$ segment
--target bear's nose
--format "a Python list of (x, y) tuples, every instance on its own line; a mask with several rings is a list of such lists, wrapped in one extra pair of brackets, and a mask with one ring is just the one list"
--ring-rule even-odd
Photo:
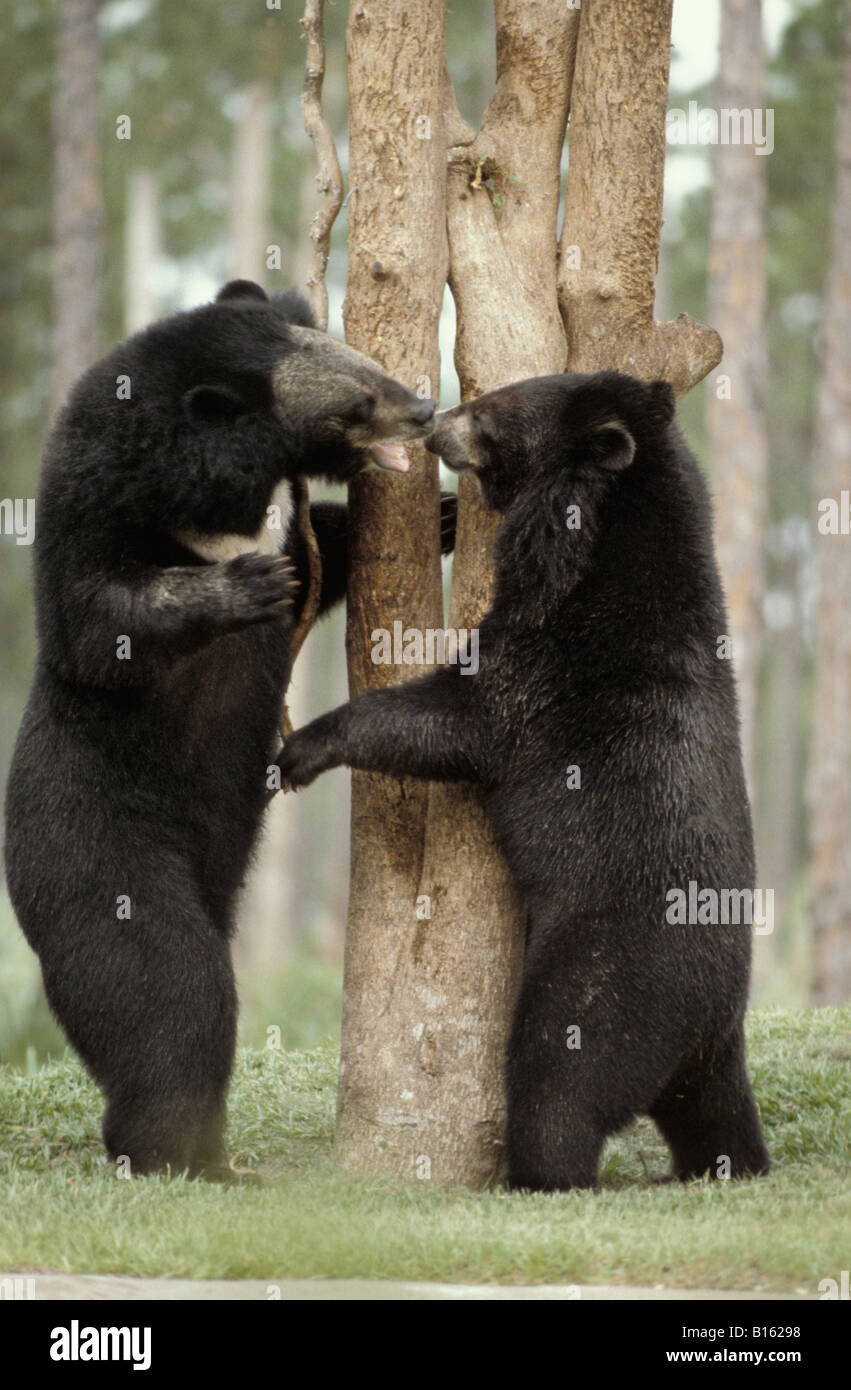
[(436, 401), (431, 398), (426, 398), (418, 401), (411, 409), (409, 413), (409, 417), (412, 422), (418, 425), (424, 426), (430, 423), (433, 417), (436, 405)]

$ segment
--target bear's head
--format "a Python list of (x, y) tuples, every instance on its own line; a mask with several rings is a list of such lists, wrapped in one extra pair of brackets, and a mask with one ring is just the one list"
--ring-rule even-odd
[(373, 360), (316, 329), (307, 301), (292, 291), (270, 299), (258, 285), (235, 280), (224, 287), (214, 302), (160, 320), (116, 347), (80, 378), (58, 423), (52, 456), (64, 474), (86, 482), (75, 490), (96, 505), (107, 496), (113, 511), (120, 507), (128, 524), (161, 525), (202, 534), (254, 533), (274, 490), (301, 474), (344, 482), (368, 464), (404, 472), (409, 465), (402, 441), (423, 436), (433, 422), (435, 404), (387, 376)]
[(665, 433), (673, 418), (675, 401), (672, 389), (666, 381), (647, 383), (614, 371), (595, 374), (565, 374), (524, 380), (486, 394), (439, 415), (425, 445), (453, 471), (475, 475), (487, 505), (504, 512), (527, 486), (557, 471), (569, 479), (591, 474), (613, 474), (624, 470)]
[(215, 303), (152, 327), (146, 336), (153, 347), (162, 335), (165, 361), (172, 361), (178, 335), (188, 340), (191, 383), (179, 378), (181, 407), (187, 419), (201, 431), (233, 423), (241, 417), (268, 410), (280, 421), (295, 445), (300, 472), (337, 480), (348, 478), (368, 463), (405, 472), (408, 462), (400, 442), (424, 435), (433, 419), (435, 400), (421, 397), (391, 378), (370, 358), (317, 329), (307, 302), (294, 291), (269, 299), (261, 287), (247, 280), (230, 281), (219, 293)]

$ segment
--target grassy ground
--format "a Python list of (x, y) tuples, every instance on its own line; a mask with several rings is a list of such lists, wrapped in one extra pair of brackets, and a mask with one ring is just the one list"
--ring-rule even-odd
[(772, 1176), (755, 1182), (654, 1186), (650, 1180), (666, 1170), (666, 1153), (650, 1122), (640, 1122), (606, 1149), (600, 1192), (529, 1196), (353, 1182), (332, 1173), (331, 1156), (337, 1053), (332, 1043), (301, 1053), (242, 1051), (232, 1091), (229, 1142), (241, 1165), (261, 1170), (270, 1180), (263, 1188), (223, 1188), (180, 1180), (119, 1181), (100, 1159), (100, 1098), (75, 1061), (54, 1061), (31, 1073), (0, 1068), (0, 1269), (43, 1269), (186, 1277), (360, 1277), (466, 1281), (623, 1283), (815, 1292), (819, 1281), (847, 1269), (851, 1220), (848, 1142), (851, 1117), (851, 1009), (810, 1012), (763, 1011), (749, 1018), (751, 1068), (774, 1163)]

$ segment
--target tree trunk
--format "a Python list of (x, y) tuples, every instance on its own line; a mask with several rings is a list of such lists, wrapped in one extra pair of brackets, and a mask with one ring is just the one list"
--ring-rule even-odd
[(157, 297), (155, 289), (156, 268), (159, 255), (159, 215), (157, 182), (154, 173), (143, 170), (130, 173), (127, 185), (127, 203), (125, 217), (125, 257), (124, 292), (125, 332), (129, 335), (151, 323), (157, 314)]
[[(457, 312), (456, 363), (464, 399), (526, 377), (563, 371), (566, 344), (556, 298), (556, 257), (560, 162), (567, 116), (578, 13), (550, 0), (499, 0), (496, 6), (497, 82), (478, 134), (463, 128), (447, 83), (447, 127), (452, 144), (448, 179), (449, 277)], [(406, 1142), (418, 1161), (417, 1174), (478, 1187), (494, 1182), (501, 1174), (505, 1110), (503, 1072), (508, 1029), (521, 964), (524, 924), (476, 788), (436, 784), (432, 789), (420, 890), (431, 906), (431, 920), (420, 924), (403, 984), (415, 1009), (417, 1037), (409, 1046), (411, 1112), (417, 1121)], [(492, 587), (492, 545), (500, 519), (484, 507), (475, 483), (462, 479), (449, 626), (474, 628), (490, 606)]]
[[(707, 419), (719, 562), (726, 592), (738, 688), (745, 767), (753, 789), (756, 757), (754, 741), (761, 647), (767, 452), (765, 405), (766, 376), (765, 189), (765, 158), (757, 155), (752, 145), (719, 144), (714, 151), (714, 174), (710, 233), (709, 314), (724, 340), (724, 358), (707, 396)], [(718, 109), (753, 110), (764, 108), (764, 86), (761, 0), (722, 0), (719, 74), (716, 101)]]
[[(426, 0), (402, 9), (392, 0), (352, 1), (347, 35), (349, 94), (349, 270), (344, 314), (347, 341), (376, 358), (389, 374), (430, 396), (439, 383), (438, 324), (446, 276), (445, 163), (442, 105), (444, 0)], [(419, 922), (415, 919), (429, 786), (355, 773), (352, 780), (352, 849), (349, 916), (345, 959), (341, 1061), (335, 1155), (341, 1167), (366, 1175), (384, 1171), (404, 1180), (414, 1178), (416, 1111), (414, 1107), (415, 1032), (425, 1003), (401, 987), (417, 948)], [(412, 470), (403, 481), (370, 471), (355, 480), (349, 490), (349, 568), (347, 651), (351, 694), (401, 680), (411, 669), (373, 665), (371, 633), (396, 621), (421, 630), (443, 626), (439, 546), (439, 492), (436, 463), (418, 446), (411, 448)]]
[[(764, 660), (773, 677), (763, 693), (760, 710), (761, 740), (770, 754), (761, 770), (755, 829), (759, 883), (774, 890), (775, 902), (784, 918), (792, 909), (800, 873), (802, 826), (801, 786), (805, 767), (805, 743), (801, 730), (801, 708), (803, 684), (803, 617), (801, 609), (801, 554), (794, 552), (782, 557), (782, 567), (775, 574), (774, 585), (789, 597), (792, 606), (788, 623), (781, 630), (765, 635)], [(777, 993), (778, 931), (753, 938), (752, 995), (756, 1007), (782, 1002)], [(808, 980), (799, 987), (802, 999), (807, 993)], [(810, 943), (802, 953), (806, 959)]]
[(582, 9), (571, 109), (570, 154), (564, 223), (560, 247), (559, 298), (567, 329), (569, 371), (616, 369), (648, 380), (665, 377), (681, 397), (719, 361), (722, 348), (718, 334), (683, 313), (670, 323), (655, 324), (653, 315), (662, 215), (672, 0), (590, 0)]
[(851, 9), (848, 5), (837, 126), (836, 172), (829, 267), (825, 295), (822, 362), (815, 418), (813, 457), (813, 484), (817, 521), (815, 552), (819, 596), (816, 627), (815, 672), (809, 778), (810, 883), (814, 934), (813, 1003), (820, 1005), (846, 1002), (851, 991), (851, 619), (847, 608), (851, 589), (851, 539), (839, 529), (827, 532), (823, 503), (832, 498), (841, 517), (851, 502)]
[(99, 67), (98, 0), (64, 0), (59, 9), (56, 84), (54, 104), (54, 311), (55, 337), (51, 404), (53, 412), (63, 403), (69, 389), (80, 373), (98, 357), (98, 345), (101, 257), (101, 189), (99, 167), (98, 91)]
[(272, 127), (272, 107), (270, 90), (266, 82), (255, 82), (241, 93), (241, 105), (235, 128), (234, 138), (229, 228), (229, 277), (246, 279), (261, 283), (265, 280), (268, 233), (268, 193), (270, 182)]
[[(413, 322), (396, 313), (410, 262), (399, 254), (403, 228), (417, 228), (417, 246), (430, 265), (428, 308), (439, 303), (443, 229), (421, 213), (424, 192), (432, 219), (446, 184), (450, 282), (458, 314), (456, 361), (465, 398), (527, 376), (564, 371), (568, 348), (559, 307), (568, 313), (568, 338), (577, 370), (609, 365), (648, 376), (667, 375), (682, 393), (719, 360), (718, 336), (682, 316), (673, 326), (652, 324), (653, 286), (661, 213), (670, 4), (587, 0), (580, 13), (558, 0), (496, 0), (497, 83), (478, 135), (463, 124), (445, 78), (445, 137), (451, 153), (447, 176), (440, 142), (426, 182), (387, 114), (401, 94), (407, 114), (432, 110), (443, 9), (432, 0), (419, 53), (421, 91), (410, 106), (405, 20), (389, 35), (374, 19), (389, 7), (352, 5), (350, 72), (353, 189), (367, 183), (368, 208), (353, 194), (348, 324), (356, 345), (372, 351), (392, 370), (386, 342), (393, 331), (412, 336)], [(435, 785), (426, 789), (354, 775), (353, 875), (346, 971), (337, 1154), (355, 1172), (483, 1186), (499, 1178), (502, 1165), (504, 1053), (522, 949), (521, 917), (474, 788)], [(378, 682), (367, 656), (369, 629), (434, 608), (409, 590), (408, 498), (397, 484), (385, 512), (380, 480), (364, 479), (354, 485), (351, 529), (358, 565), (351, 573), (349, 647), (353, 691)], [(450, 618), (453, 628), (478, 624), (492, 597), (491, 549), (499, 518), (483, 509), (475, 489), (462, 480)], [(579, 27), (572, 148), (560, 307), (556, 257), (560, 165)], [(583, 240), (585, 255), (575, 262), (565, 275), (565, 249)], [(592, 171), (600, 167), (603, 187), (596, 191)], [(380, 170), (393, 157), (399, 172)], [(363, 499), (382, 498), (370, 511)]]

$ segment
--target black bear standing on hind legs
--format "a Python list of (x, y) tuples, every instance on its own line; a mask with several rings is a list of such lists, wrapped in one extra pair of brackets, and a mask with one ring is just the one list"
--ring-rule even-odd
[[(19, 735), (8, 785), (6, 855), (9, 890), (22, 928), (39, 956), (48, 1000), (67, 1035), (107, 1097), (103, 1137), (111, 1157), (126, 1155), (137, 1174), (163, 1168), (227, 1177), (222, 1144), (225, 1095), (234, 1053), (237, 1009), (229, 944), (235, 898), (243, 880), (268, 796), (261, 775), (277, 750), (298, 585), (282, 545), (305, 564), (290, 519), (290, 485), (299, 474), (345, 481), (370, 461), (404, 471), (408, 461), (396, 441), (425, 434), (435, 406), (384, 375), (373, 361), (317, 331), (305, 300), (291, 293), (270, 301), (257, 285), (235, 280), (212, 303), (155, 324), (112, 351), (78, 381), (46, 447), (37, 511), (35, 570), (39, 650), (34, 684)], [(345, 507), (323, 502), (310, 509), (323, 561), (322, 608), (343, 595), (346, 569)], [(443, 506), (444, 542), (453, 540), (454, 498)]]
[(741, 761), (732, 669), (717, 653), (727, 620), (712, 544), (709, 500), (697, 465), (675, 428), (672, 389), (609, 372), (531, 380), (501, 389), (441, 415), (427, 444), (453, 470), (474, 472), (488, 504), (506, 514), (496, 547), (497, 594), (479, 632), (479, 674), (465, 679), (456, 665), (389, 690), (366, 693), (295, 733), (280, 755), (281, 775), (297, 788), (339, 763), (388, 775), (476, 781), (528, 915), (525, 962), (507, 1053), (507, 1166), (510, 1185), (544, 1190), (595, 1186), (603, 1141), (641, 1112), (653, 1117), (672, 1150), (675, 1176), (765, 1173), (769, 1163), (745, 1066), (743, 1026), (751, 950), (749, 923), (684, 924), (670, 903), (693, 886), (745, 902), (755, 880), (752, 829)]

